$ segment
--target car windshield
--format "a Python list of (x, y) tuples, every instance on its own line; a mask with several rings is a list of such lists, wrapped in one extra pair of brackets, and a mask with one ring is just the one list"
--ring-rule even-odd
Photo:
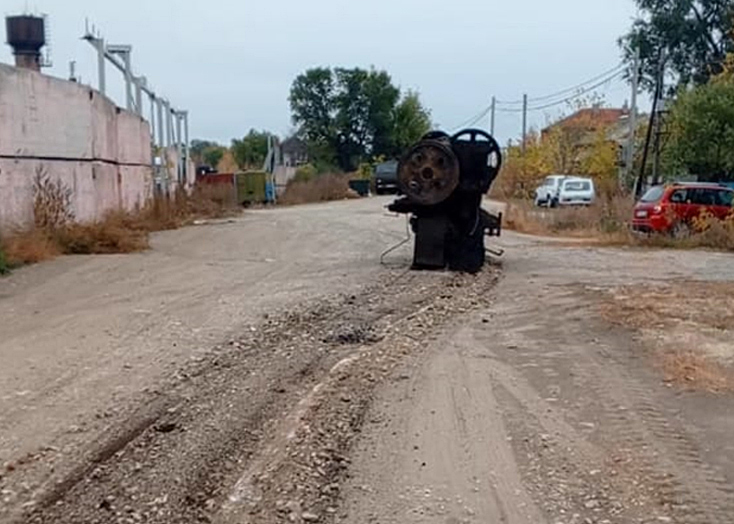
[(591, 188), (591, 184), (589, 181), (585, 181), (581, 180), (582, 181), (569, 181), (565, 182), (564, 187), (564, 191), (589, 191)]
[(665, 189), (661, 186), (657, 186), (650, 189), (645, 193), (641, 199), (641, 202), (648, 203), (652, 203), (660, 201), (662, 197)]
[(383, 164), (379, 165), (376, 169), (376, 174), (380, 175), (393, 174), (396, 172), (397, 165), (393, 163), (389, 163), (387, 164)]
[(717, 198), (717, 205), (727, 207), (732, 207), (734, 203), (734, 191), (728, 190), (722, 190), (718, 191)]

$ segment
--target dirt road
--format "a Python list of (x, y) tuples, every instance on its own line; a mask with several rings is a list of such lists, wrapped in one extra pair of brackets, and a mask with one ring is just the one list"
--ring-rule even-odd
[[(734, 523), (734, 447), (730, 436), (734, 430), (731, 396), (679, 391), (664, 382), (654, 362), (654, 355), (635, 332), (614, 327), (600, 317), (600, 306), (618, 286), (655, 284), (665, 286), (680, 279), (732, 281), (734, 274), (728, 256), (719, 254), (556, 247), (552, 244), (508, 233), (503, 242), (507, 247), (503, 278), (493, 293), (492, 305), (459, 322), (405, 372), (411, 379), (385, 390), (371, 412), (369, 429), (358, 447), (344, 503), (343, 522), (415, 523), (490, 523), (681, 522)], [(734, 358), (734, 345), (730, 345), (726, 359)]]
[[(663, 380), (648, 338), (640, 332), (610, 323), (602, 314), (621, 288), (695, 280), (734, 281), (734, 269), (727, 254), (641, 251), (566, 246), (509, 233), (500, 241), (507, 250), (502, 269), (490, 267), (478, 277), (406, 272), (409, 247), (391, 256), (387, 267), (379, 265), (379, 254), (405, 236), (405, 221), (383, 213), (384, 198), (250, 213), (240, 219), (158, 235), (150, 253), (120, 257), (69, 258), (24, 270), (0, 282), (0, 465), (0, 522), (364, 522), (519, 523), (734, 522), (734, 451), (731, 395), (683, 391)], [(718, 346), (717, 358), (727, 365), (734, 355)]]

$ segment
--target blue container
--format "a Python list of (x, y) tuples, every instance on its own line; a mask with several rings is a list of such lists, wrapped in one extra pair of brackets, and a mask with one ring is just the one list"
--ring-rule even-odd
[(274, 183), (271, 181), (267, 181), (265, 187), (265, 192), (266, 200), (269, 204), (275, 202), (276, 196), (276, 189)]

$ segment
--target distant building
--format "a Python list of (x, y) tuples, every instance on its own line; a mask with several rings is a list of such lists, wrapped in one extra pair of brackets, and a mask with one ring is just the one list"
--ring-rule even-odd
[(281, 149), (284, 167), (297, 167), (308, 163), (309, 159), (308, 152), (308, 148), (305, 142), (295, 136), (287, 139), (281, 144)]
[[(583, 158), (588, 155), (590, 150), (599, 141), (599, 132), (603, 133), (610, 145), (616, 148), (621, 167), (624, 157), (624, 151), (628, 145), (630, 134), (630, 112), (627, 106), (620, 108), (607, 108), (595, 107), (582, 109), (556, 122), (542, 130), (542, 137), (547, 137), (554, 131), (561, 131), (565, 148), (570, 151), (570, 167), (576, 167)], [(638, 124), (644, 124), (648, 117), (644, 115), (638, 115)]]
[(543, 129), (542, 134), (544, 135), (556, 128), (570, 128), (582, 130), (591, 133), (617, 125), (624, 120), (626, 123), (629, 116), (629, 110), (624, 108), (620, 109), (592, 107), (579, 110), (571, 115), (562, 119)]

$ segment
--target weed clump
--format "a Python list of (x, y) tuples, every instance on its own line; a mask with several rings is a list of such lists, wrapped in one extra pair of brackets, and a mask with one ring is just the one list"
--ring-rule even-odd
[(72, 204), (72, 191), (59, 180), (52, 180), (44, 170), (38, 170), (34, 179), (33, 225), (28, 228), (6, 232), (0, 240), (0, 274), (7, 272), (13, 267), (40, 262), (64, 254), (119, 254), (141, 251), (149, 248), (149, 235), (153, 232), (175, 229), (200, 218), (218, 218), (231, 215), (239, 208), (232, 188), (219, 186), (198, 186), (190, 193), (178, 191), (172, 196), (157, 196), (140, 208), (133, 211), (113, 210), (104, 215), (101, 219), (85, 223), (76, 222)]

